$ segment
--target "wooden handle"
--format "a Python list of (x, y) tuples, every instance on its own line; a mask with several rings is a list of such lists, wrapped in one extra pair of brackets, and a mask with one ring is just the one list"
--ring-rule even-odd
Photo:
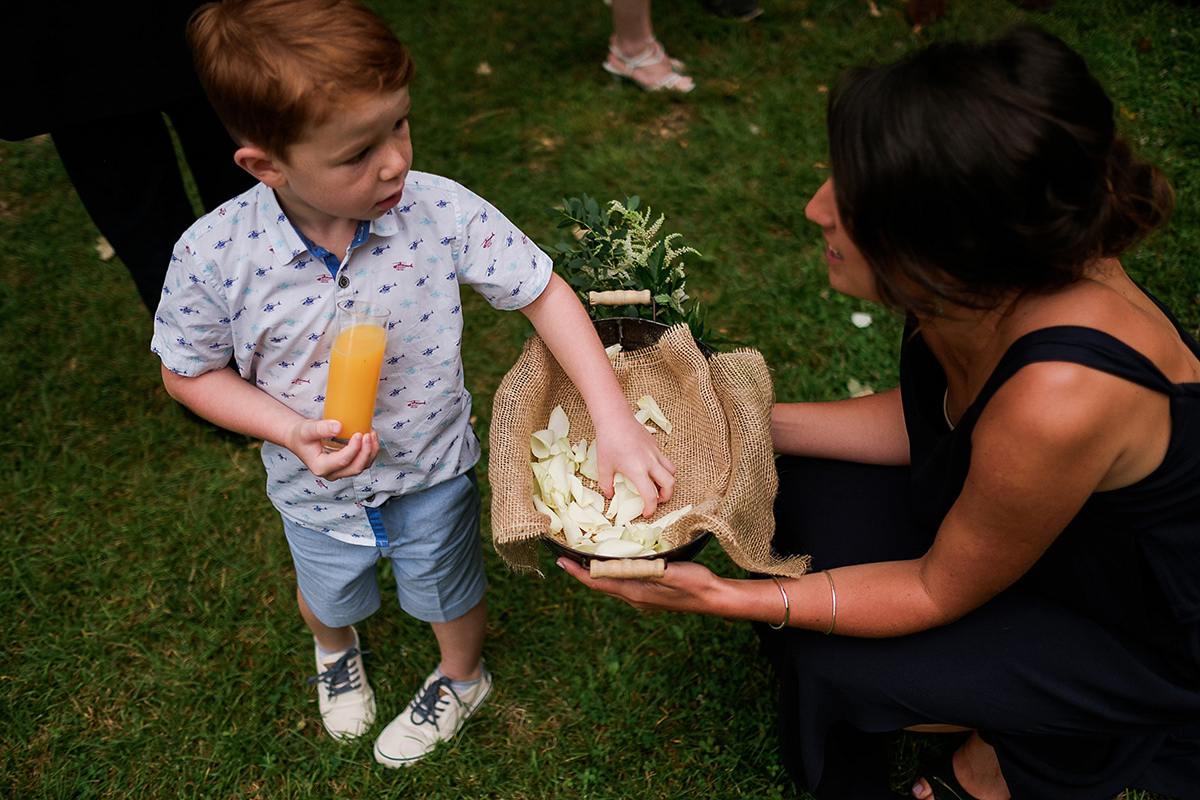
[(590, 576), (594, 578), (605, 577), (628, 579), (637, 579), (660, 578), (665, 574), (665, 559), (644, 560), (640, 559), (620, 559), (604, 560), (592, 559), (589, 568)]
[(589, 292), (589, 301), (590, 305), (618, 306), (623, 305), (649, 305), (651, 301), (651, 290), (611, 290), (613, 291), (595, 292)]

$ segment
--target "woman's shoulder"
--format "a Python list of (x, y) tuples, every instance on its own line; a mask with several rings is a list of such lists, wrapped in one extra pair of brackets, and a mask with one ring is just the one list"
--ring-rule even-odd
[(1125, 274), (1114, 260), (1108, 269), (1056, 292), (1028, 297), (1019, 302), (1004, 333), (1006, 347), (1010, 348), (1023, 341), (1037, 340), (1093, 346), (1103, 341), (1112, 348), (1130, 350), (1148, 361), (1172, 383), (1200, 382), (1200, 361), (1193, 342), (1186, 341), (1174, 322), (1148, 293)]
[(1156, 303), (1131, 281), (1090, 281), (1030, 304), (1009, 334), (1013, 340), (993, 380), (993, 392), (981, 410), (975, 435), (985, 447), (989, 436), (1013, 436), (1036, 450), (1069, 454), (1067, 459), (1092, 464), (1099, 477), (1097, 491), (1130, 485), (1154, 470), (1163, 459), (1171, 434), (1168, 385), (1200, 380), (1200, 362)]
[(1031, 451), (1063, 454), (1060, 464), (1104, 465), (1097, 472), (1097, 492), (1133, 484), (1157, 468), (1165, 455), (1171, 436), (1170, 398), (1164, 393), (1114, 373), (1071, 361), (1040, 361), (1023, 366), (997, 389), (981, 410), (972, 435), (973, 444), (986, 452), (998, 441), (1012, 439)]

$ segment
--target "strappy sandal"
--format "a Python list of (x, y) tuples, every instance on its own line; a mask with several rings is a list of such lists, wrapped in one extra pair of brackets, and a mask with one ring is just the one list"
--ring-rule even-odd
[[(686, 93), (695, 88), (693, 80), (689, 76), (679, 73), (684, 67), (682, 62), (668, 57), (663, 47), (654, 36), (648, 40), (645, 50), (635, 56), (629, 57), (620, 52), (614, 43), (610, 42), (609, 52), (612, 58), (606, 60), (601, 66), (617, 80), (626, 79), (648, 92), (656, 92), (664, 90)], [(656, 66), (665, 62), (671, 67), (670, 71), (656, 81), (644, 81), (634, 76), (636, 70)], [(612, 62), (614, 57), (617, 63)]]
[[(674, 71), (684, 74), (686, 67), (684, 62), (678, 59), (669, 57), (668, 60)], [(654, 34), (649, 37), (644, 43), (648, 48), (656, 48), (663, 51), (662, 54), (665, 55), (665, 50)], [(619, 59), (626, 60), (625, 57), (615, 50), (616, 44), (616, 36), (610, 37), (610, 49)]]
[(933, 791), (934, 800), (978, 800), (963, 788), (956, 777), (953, 766), (953, 756), (954, 750), (949, 750), (941, 755), (931, 764), (930, 768), (921, 771), (927, 774), (922, 775)]

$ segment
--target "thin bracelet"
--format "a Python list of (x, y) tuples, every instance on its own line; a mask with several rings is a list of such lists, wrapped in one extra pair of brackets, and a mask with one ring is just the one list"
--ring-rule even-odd
[(790, 604), (788, 596), (780, 580), (775, 576), (770, 576), (779, 588), (782, 595), (785, 607), (785, 616), (783, 620), (780, 624), (776, 625), (768, 623), (770, 628), (775, 630), (779, 630), (787, 626), (790, 619)]
[(832, 603), (832, 612), (830, 626), (825, 632), (826, 635), (833, 633), (836, 624), (837, 606), (837, 600), (836, 591), (832, 575), (828, 570), (824, 570), (830, 586)]

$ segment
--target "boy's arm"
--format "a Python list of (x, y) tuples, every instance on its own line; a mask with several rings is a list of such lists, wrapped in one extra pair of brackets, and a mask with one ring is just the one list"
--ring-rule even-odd
[(608, 497), (612, 495), (614, 473), (619, 472), (633, 483), (645, 501), (644, 517), (651, 517), (658, 503), (669, 501), (673, 491), (675, 466), (659, 448), (652, 435), (635, 418), (593, 324), (574, 292), (558, 275), (554, 274), (541, 294), (521, 310), (531, 322), (564, 371), (580, 391), (596, 429), (598, 463), (601, 488)]
[(236, 371), (227, 367), (189, 378), (173, 372), (164, 366), (161, 371), (167, 393), (200, 416), (221, 427), (278, 444), (294, 453), (315, 476), (336, 479), (359, 474), (373, 462), (379, 451), (378, 435), (373, 431), (365, 436), (356, 433), (343, 449), (326, 454), (322, 441), (340, 432), (341, 424), (335, 420), (311, 420), (294, 411), (240, 377)]

